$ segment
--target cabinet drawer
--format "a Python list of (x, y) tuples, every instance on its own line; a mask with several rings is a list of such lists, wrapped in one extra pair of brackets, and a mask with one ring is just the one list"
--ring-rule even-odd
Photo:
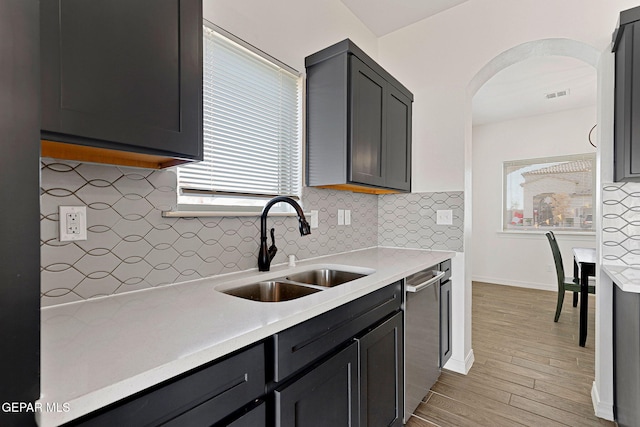
[(440, 271), (444, 271), (445, 273), (441, 280), (441, 283), (443, 283), (451, 277), (451, 259), (448, 259), (440, 264)]
[(274, 347), (275, 351), (274, 366), (274, 381), (280, 381), (329, 352), (336, 347), (387, 315), (400, 309), (401, 301), (402, 282), (399, 281), (377, 291), (274, 335)]
[(274, 392), (275, 402), (275, 427), (314, 427), (359, 426), (358, 371), (358, 347), (355, 342), (347, 347), (331, 357), (290, 385)]
[(264, 366), (264, 344), (260, 344), (214, 364), (190, 372), (179, 378), (168, 381), (78, 420), (69, 425), (96, 426), (152, 426), (159, 425), (178, 418), (180, 426), (208, 426), (218, 421), (253, 400), (264, 394), (265, 377)]

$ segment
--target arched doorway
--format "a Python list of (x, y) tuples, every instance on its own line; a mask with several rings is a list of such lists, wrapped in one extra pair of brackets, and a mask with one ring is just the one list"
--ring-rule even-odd
[[(464, 223), (465, 227), (465, 282), (466, 296), (471, 306), (471, 290), (473, 247), (472, 243), (473, 219), (473, 195), (472, 184), (473, 180), (472, 145), (473, 138), (472, 119), (472, 100), (474, 96), (483, 85), (499, 72), (515, 64), (537, 57), (556, 56), (573, 58), (586, 64), (596, 70), (600, 56), (599, 52), (591, 46), (577, 41), (566, 39), (546, 39), (524, 43), (514, 47), (498, 55), (490, 61), (472, 78), (467, 86), (465, 118), (465, 213)], [(596, 355), (598, 350), (596, 345)]]

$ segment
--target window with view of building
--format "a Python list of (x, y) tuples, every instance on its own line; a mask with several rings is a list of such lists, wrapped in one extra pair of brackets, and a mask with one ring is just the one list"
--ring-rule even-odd
[(550, 158), (504, 162), (504, 187), (503, 230), (524, 230), (547, 229), (574, 231), (593, 231), (593, 218), (595, 175), (595, 153)]
[(301, 189), (301, 91), (302, 77), (299, 73), (206, 21), (203, 30), (203, 111), (204, 161), (178, 167), (179, 205), (189, 210), (201, 209), (227, 211), (259, 211), (270, 198), (281, 195), (299, 198)]

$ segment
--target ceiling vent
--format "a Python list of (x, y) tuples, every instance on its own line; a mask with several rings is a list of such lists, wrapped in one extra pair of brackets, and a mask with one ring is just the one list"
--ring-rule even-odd
[(569, 95), (570, 91), (569, 89), (565, 89), (560, 91), (548, 93), (545, 95), (546, 99), (550, 99), (557, 98)]

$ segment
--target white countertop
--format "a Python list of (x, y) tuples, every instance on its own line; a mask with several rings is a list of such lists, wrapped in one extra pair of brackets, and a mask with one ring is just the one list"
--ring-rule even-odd
[[(299, 262), (296, 267), (273, 266), (270, 272), (247, 271), (129, 293), (45, 308), (41, 309), (41, 407), (59, 407), (59, 412), (38, 411), (36, 419), (41, 427), (57, 426), (232, 352), (371, 292), (418, 271), (453, 257), (454, 252), (388, 248), (372, 248)], [(216, 291), (309, 269), (313, 266), (346, 266), (353, 271), (360, 269), (374, 269), (375, 273), (345, 284), (290, 301), (274, 303), (256, 302), (235, 297)]]
[(625, 292), (640, 293), (640, 268), (625, 266), (618, 266), (603, 264), (602, 267), (605, 272), (618, 287)]

